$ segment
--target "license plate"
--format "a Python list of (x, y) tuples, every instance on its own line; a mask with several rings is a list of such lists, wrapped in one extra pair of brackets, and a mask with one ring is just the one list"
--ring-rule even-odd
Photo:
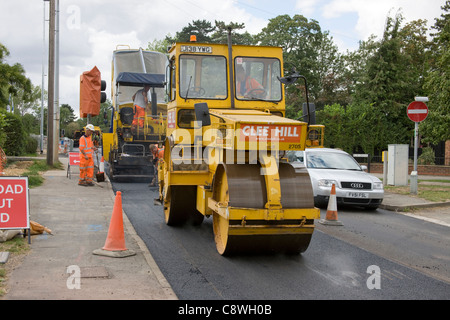
[(347, 195), (347, 197), (352, 198), (369, 198), (368, 193), (360, 192), (348, 192)]

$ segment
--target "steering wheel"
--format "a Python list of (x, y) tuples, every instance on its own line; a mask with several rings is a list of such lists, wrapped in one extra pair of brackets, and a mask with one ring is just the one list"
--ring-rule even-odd
[(255, 89), (251, 89), (245, 96), (247, 97), (254, 98), (258, 98), (260, 99), (266, 96), (267, 94), (266, 90), (263, 88), (253, 88)]
[(189, 90), (189, 96), (191, 96), (191, 93), (194, 93), (194, 97), (201, 97), (205, 95), (206, 94), (206, 90), (202, 87), (198, 86), (194, 87), (190, 87)]

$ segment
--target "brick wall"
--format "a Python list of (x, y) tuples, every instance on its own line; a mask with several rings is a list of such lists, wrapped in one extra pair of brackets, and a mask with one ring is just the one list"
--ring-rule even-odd
[[(418, 175), (427, 175), (446, 176), (450, 176), (450, 166), (430, 165), (418, 165)], [(381, 163), (371, 163), (370, 170), (371, 173), (383, 173), (383, 164)], [(408, 174), (410, 174), (413, 170), (414, 165), (409, 165)]]
[[(418, 175), (427, 175), (446, 176), (450, 176), (450, 140), (447, 140), (445, 144), (445, 166), (439, 165), (418, 165)], [(371, 167), (370, 169), (371, 173), (383, 173), (383, 163), (371, 163)], [(413, 164), (410, 164), (408, 170), (409, 175), (413, 170)], [(364, 163), (364, 165), (368, 165)]]

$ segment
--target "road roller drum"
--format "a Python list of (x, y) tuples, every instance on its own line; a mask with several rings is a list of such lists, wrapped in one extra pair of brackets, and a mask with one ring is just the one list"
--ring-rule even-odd
[(281, 199), (282, 207), (267, 208), (268, 201), (266, 180), (261, 173), (261, 166), (257, 164), (245, 164), (219, 165), (213, 187), (213, 200), (227, 213), (228, 217), (215, 212), (213, 216), (214, 233), (217, 250), (222, 254), (261, 252), (280, 252), (295, 253), (304, 252), (308, 247), (314, 227), (312, 218), (317, 218), (317, 212), (311, 199), (312, 191), (311, 183), (307, 172), (297, 173), (291, 165), (286, 163), (279, 163), (279, 183), (281, 191)]

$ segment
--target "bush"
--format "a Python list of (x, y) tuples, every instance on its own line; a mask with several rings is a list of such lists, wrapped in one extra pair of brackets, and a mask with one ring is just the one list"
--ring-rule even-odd
[(4, 132), (4, 127), (6, 123), (5, 121), (6, 113), (5, 111), (0, 109), (0, 146), (4, 146), (4, 144), (6, 140), (6, 135)]
[(26, 137), (24, 129), (21, 120), (18, 116), (11, 113), (6, 113), (3, 126), (3, 131), (6, 136), (5, 142), (3, 148), (7, 156), (18, 156), (23, 154), (25, 150), (25, 145)]
[(26, 154), (32, 154), (36, 153), (38, 146), (38, 141), (34, 138), (30, 136), (28, 136), (26, 140), (25, 150)]
[(434, 165), (435, 163), (435, 155), (434, 150), (430, 147), (426, 147), (422, 149), (422, 153), (418, 158), (418, 164), (423, 165)]

